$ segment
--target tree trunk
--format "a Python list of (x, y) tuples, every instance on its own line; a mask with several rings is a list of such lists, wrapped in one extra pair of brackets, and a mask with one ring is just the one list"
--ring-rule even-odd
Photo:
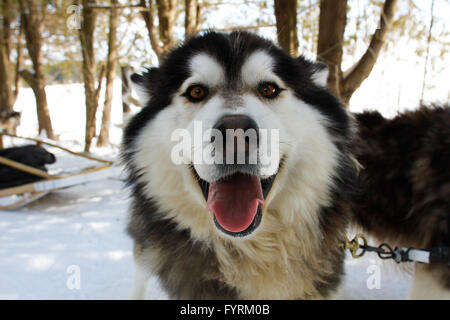
[(294, 56), (298, 56), (298, 45), (299, 47), (297, 32), (297, 0), (274, 0), (274, 8), (276, 20), (277, 36), (280, 47), (285, 51), (290, 54)]
[[(140, 5), (149, 9), (147, 10), (142, 10), (141, 13), (145, 21), (152, 47), (159, 60), (163, 59), (170, 49), (174, 46), (175, 42), (173, 35), (173, 28), (176, 16), (176, 12), (178, 0), (150, 0), (148, 5), (146, 0), (140, 0)], [(158, 30), (155, 26), (155, 22), (156, 14), (158, 17)]]
[(87, 6), (90, 4), (95, 4), (95, 0), (82, 0), (82, 24), (79, 33), (83, 59), (82, 68), (85, 92), (86, 115), (85, 134), (85, 151), (89, 152), (93, 138), (94, 138), (96, 130), (95, 121), (95, 117), (98, 105), (98, 100), (97, 91), (95, 87), (96, 69), (94, 47), (94, 33), (96, 17), (96, 12)]
[(177, 5), (177, 0), (156, 0), (158, 10), (159, 30), (160, 40), (163, 45), (163, 51), (168, 52), (174, 46), (175, 42), (173, 35), (173, 27), (175, 22)]
[(341, 67), (342, 59), (344, 36), (346, 21), (346, 14), (347, 0), (321, 0), (320, 5), (319, 30), (318, 50), (317, 51), (318, 60), (327, 64), (329, 69), (328, 86), (331, 91), (348, 105), (351, 97), (365, 79), (368, 77), (374, 66), (385, 40), (386, 35), (392, 22), (395, 11), (397, 0), (385, 0), (380, 18), (380, 22), (378, 27), (372, 37), (368, 48), (361, 58), (348, 71), (343, 72)]
[(121, 70), (122, 94), (122, 101), (123, 121), (131, 111), (130, 104), (129, 106), (130, 100), (129, 102), (131, 95), (131, 89), (129, 81), (129, 75), (131, 71), (131, 67), (129, 66), (121, 66)]
[(110, 143), (109, 138), (109, 132), (111, 112), (112, 101), (113, 97), (113, 92), (115, 72), (117, 59), (117, 30), (118, 10), (113, 8), (113, 7), (118, 5), (118, 0), (111, 0), (111, 7), (109, 24), (108, 45), (108, 52), (106, 68), (106, 82), (105, 99), (102, 118), (102, 123), (99, 136), (97, 143), (98, 146), (105, 146)]
[(12, 90), (11, 68), (11, 64), (8, 58), (9, 54), (7, 50), (6, 44), (1, 36), (0, 43), (0, 110), (5, 110), (9, 111), (13, 109), (14, 102), (14, 98)]
[(19, 28), (19, 33), (17, 41), (16, 52), (17, 52), (15, 69), (14, 82), (14, 100), (17, 100), (20, 88), (20, 75), (19, 73), (21, 68), (22, 62), (22, 41), (23, 27), (22, 23), (20, 23)]
[(2, 20), (0, 24), (0, 111), (11, 111), (13, 108), (15, 100), (15, 96), (12, 89), (13, 79), (12, 75), (13, 71), (13, 66), (10, 60), (11, 46), (11, 39), (10, 25), (13, 18), (13, 8), (10, 0), (3, 0), (0, 5), (0, 12)]
[(187, 38), (196, 34), (199, 30), (200, 25), (201, 7), (198, 1), (199, 0), (185, 0), (185, 38)]
[[(13, 3), (9, 0), (2, 0), (1, 3), (1, 9), (3, 28), (2, 37), (2, 41), (4, 41), (5, 46), (8, 53), (12, 52), (11, 51), (11, 23), (14, 18), (13, 7)], [(8, 59), (9, 61), (9, 56)]]
[(32, 61), (34, 72), (32, 75), (34, 80), (34, 84), (32, 87), (34, 91), (36, 100), (39, 129), (39, 135), (45, 130), (48, 138), (55, 139), (48, 107), (45, 89), (45, 79), (42, 62), (42, 37), (41, 33), (43, 18), (44, 18), (41, 13), (45, 11), (45, 4), (41, 4), (40, 0), (19, 0), (19, 2), (21, 13), (21, 22), (23, 25), (23, 30), (25, 34), (27, 50)]
[(346, 23), (346, 13), (347, 0), (324, 0), (320, 2), (319, 29), (317, 56), (318, 61), (325, 63), (329, 67), (328, 87), (336, 96), (340, 96), (341, 89), (340, 91), (342, 76), (341, 65), (342, 61), (344, 34)]

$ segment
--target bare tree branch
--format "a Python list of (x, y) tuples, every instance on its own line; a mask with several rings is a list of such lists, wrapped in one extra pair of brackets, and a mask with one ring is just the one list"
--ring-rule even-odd
[(20, 78), (19, 70), (20, 70), (22, 62), (22, 38), (23, 30), (22, 25), (20, 22), (19, 29), (19, 33), (17, 38), (16, 53), (17, 51), (16, 58), (15, 72), (14, 87), (14, 100), (16, 100), (18, 96), (20, 88), (19, 84)]
[(428, 31), (427, 42), (426, 56), (425, 60), (423, 77), (421, 94), (420, 103), (421, 104), (423, 104), (424, 92), (425, 94), (426, 81), (428, 70), (428, 64), (429, 58), (430, 46), (432, 39), (432, 31), (434, 23), (434, 6), (435, 2), (436, 1), (432, 0), (431, 7), (431, 18)]
[(369, 75), (373, 68), (380, 52), (385, 42), (385, 38), (394, 16), (397, 0), (385, 0), (385, 1), (380, 18), (379, 26), (372, 37), (368, 48), (361, 58), (350, 70), (343, 80), (343, 86), (341, 96), (343, 99), (348, 101), (353, 93)]
[(45, 77), (42, 59), (42, 47), (43, 39), (41, 34), (43, 17), (45, 14), (45, 4), (37, 0), (19, 0), (19, 5), (21, 17), (21, 22), (26, 41), (26, 45), (28, 53), (33, 65), (34, 86), (32, 86), (35, 95), (39, 128), (39, 133), (45, 130), (47, 134), (48, 138), (52, 139), (56, 138), (54, 134), (48, 106), (45, 88)]
[(35, 86), (35, 81), (34, 76), (32, 72), (26, 69), (21, 69), (19, 72), (20, 78), (21, 76), (23, 80), (24, 79), (28, 86), (34, 90)]
[(140, 4), (145, 7), (146, 7), (146, 10), (140, 12), (143, 18), (147, 28), (149, 36), (150, 41), (152, 48), (159, 59), (163, 56), (163, 51), (159, 42), (156, 29), (154, 24), (155, 16), (155, 11), (154, 4), (151, 2), (149, 6), (147, 6), (146, 0), (140, 0)]
[(101, 65), (101, 68), (99, 73), (97, 87), (95, 91), (95, 100), (97, 103), (98, 104), (100, 94), (102, 86), (102, 82), (105, 75), (105, 65)]

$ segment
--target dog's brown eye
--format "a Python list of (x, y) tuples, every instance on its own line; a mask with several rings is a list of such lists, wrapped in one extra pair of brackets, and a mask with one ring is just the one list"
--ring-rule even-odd
[(208, 90), (204, 87), (200, 85), (191, 85), (186, 91), (185, 96), (192, 102), (198, 102), (202, 100), (207, 96), (208, 92)]
[(262, 97), (267, 98), (273, 98), (277, 97), (280, 91), (279, 87), (276, 84), (272, 83), (263, 83), (259, 85), (258, 90), (258, 91)]

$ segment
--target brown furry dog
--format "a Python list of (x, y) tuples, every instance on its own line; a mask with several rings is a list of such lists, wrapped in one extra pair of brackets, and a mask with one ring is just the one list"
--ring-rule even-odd
[[(416, 111), (404, 113), (390, 120), (384, 118), (377, 112), (367, 112), (355, 115), (359, 126), (359, 134), (353, 150), (356, 157), (363, 167), (360, 176), (363, 186), (363, 192), (354, 199), (353, 205), (356, 221), (367, 232), (383, 242), (402, 247), (413, 247), (419, 249), (425, 249), (450, 246), (449, 229), (450, 199), (450, 106), (424, 106)], [(433, 263), (428, 265), (416, 264), (416, 273), (411, 298), (431, 296), (441, 298), (450, 296), (450, 266), (445, 263)], [(427, 283), (428, 288), (424, 288), (423, 282)], [(437, 285), (431, 287), (432, 281)]]

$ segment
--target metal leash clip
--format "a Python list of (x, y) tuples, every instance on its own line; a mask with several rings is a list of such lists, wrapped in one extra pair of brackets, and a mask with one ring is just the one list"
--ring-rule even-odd
[[(422, 263), (439, 262), (447, 263), (450, 267), (450, 247), (439, 247), (426, 250), (422, 249), (406, 248), (400, 248), (396, 247), (393, 249), (388, 243), (383, 243), (376, 247), (367, 245), (367, 241), (363, 234), (358, 234), (350, 241), (344, 232), (343, 237), (344, 241), (338, 244), (344, 251), (349, 249), (353, 258), (360, 258), (367, 252), (376, 252), (379, 258), (384, 260), (389, 259), (393, 259), (396, 263), (409, 262), (418, 262)], [(361, 239), (363, 243), (359, 243)], [(361, 250), (359, 254), (357, 250)]]
[[(351, 253), (353, 258), (359, 258), (363, 256), (366, 251), (367, 241), (363, 234), (358, 234), (350, 241), (346, 235), (345, 233), (343, 234), (344, 238), (344, 243), (342, 243), (338, 244), (338, 246), (343, 248), (344, 251), (348, 249), (349, 249)], [(362, 245), (359, 240), (361, 239), (363, 241)], [(359, 249), (363, 250), (358, 254)]]

